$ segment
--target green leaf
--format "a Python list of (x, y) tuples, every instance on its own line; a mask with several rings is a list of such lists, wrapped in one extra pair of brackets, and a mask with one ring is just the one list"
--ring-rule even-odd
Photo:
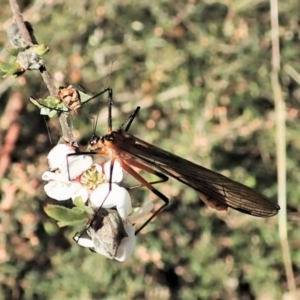
[(41, 56), (47, 53), (48, 51), (49, 53), (49, 47), (48, 47), (44, 44), (38, 44), (40, 45), (35, 45), (31, 46), (31, 48), (37, 55)]
[(31, 97), (30, 96), (30, 100), (33, 104), (42, 109), (43, 107), (39, 102), (39, 101)]
[(44, 209), (45, 213), (49, 216), (58, 221), (65, 222), (70, 222), (79, 221), (85, 219), (87, 219), (88, 216), (86, 212), (81, 209), (77, 207), (75, 207), (71, 209), (61, 206), (57, 205), (47, 205)]
[(87, 215), (91, 215), (95, 213), (94, 212), (92, 208), (85, 205), (81, 197), (80, 196), (78, 197), (73, 200), (73, 204), (77, 207), (81, 209), (87, 213)]
[(67, 110), (66, 105), (57, 97), (53, 96), (49, 96), (43, 99), (36, 99), (30, 98), (30, 101), (35, 105), (40, 108), (40, 114), (49, 116), (51, 118), (57, 115), (58, 111), (63, 111), (67, 112)]
[(47, 115), (51, 118), (57, 115), (57, 111), (53, 110), (51, 110)]
[(61, 221), (57, 223), (59, 227), (72, 226), (85, 225), (87, 221), (87, 219), (85, 218), (81, 220), (69, 221)]
[(15, 65), (11, 63), (2, 62), (1, 60), (0, 65), (0, 67), (1, 71), (6, 72), (10, 71), (11, 69), (15, 67)]
[(25, 48), (23, 47), (10, 47), (6, 48), (6, 49), (11, 56), (13, 56), (17, 57), (17, 55), (21, 52), (25, 50)]
[(11, 76), (16, 77), (22, 74), (25, 70), (17, 63), (12, 63), (0, 62), (0, 69), (1, 71), (7, 73), (2, 77), (7, 77)]
[(56, 108), (60, 105), (62, 101), (57, 97), (49, 95), (50, 96), (48, 96), (44, 99), (39, 99), (40, 102), (44, 105), (49, 107), (50, 108)]
[(81, 105), (83, 103), (90, 98), (91, 98), (91, 96), (82, 92), (83, 91), (78, 91), (80, 97)]
[(77, 207), (81, 207), (81, 208), (85, 209), (85, 205), (82, 199), (82, 197), (78, 196), (80, 197), (76, 197), (73, 201), (73, 204)]

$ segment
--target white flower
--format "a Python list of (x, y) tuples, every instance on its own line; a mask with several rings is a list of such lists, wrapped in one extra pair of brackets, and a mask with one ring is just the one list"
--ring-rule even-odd
[(86, 231), (91, 238), (76, 236), (73, 238), (79, 245), (90, 248), (98, 253), (119, 261), (125, 261), (132, 255), (135, 244), (135, 233), (134, 222), (148, 214), (153, 208), (153, 203), (149, 202), (144, 205), (133, 212), (131, 200), (130, 196), (127, 190), (117, 184), (123, 179), (123, 169), (118, 161), (114, 161), (113, 166), (111, 160), (103, 164), (93, 164), (92, 157), (85, 155), (78, 155), (72, 147), (63, 144), (59, 144), (51, 150), (48, 156), (49, 166), (52, 171), (47, 171), (42, 175), (42, 179), (48, 182), (44, 187), (48, 196), (59, 201), (62, 200), (81, 198), (83, 202), (87, 204), (95, 214)]
[[(104, 165), (94, 164), (92, 157), (85, 155), (69, 155), (72, 154), (76, 154), (73, 148), (64, 144), (59, 144), (51, 150), (48, 156), (49, 167), (56, 172), (47, 171), (42, 175), (42, 179), (49, 182), (44, 187), (46, 194), (50, 197), (58, 201), (72, 199), (79, 197), (83, 198), (82, 199), (85, 203), (93, 190), (105, 182), (109, 181), (110, 177), (111, 161), (106, 162)], [(114, 162), (111, 181), (116, 183), (121, 181), (123, 177), (123, 173), (122, 168), (118, 162)]]

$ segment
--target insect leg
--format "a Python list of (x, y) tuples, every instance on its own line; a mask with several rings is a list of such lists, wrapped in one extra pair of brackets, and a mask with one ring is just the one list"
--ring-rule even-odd
[[(131, 165), (154, 175), (160, 178), (160, 180), (149, 182), (147, 182), (151, 185), (162, 183), (168, 181), (169, 177), (164, 174), (159, 172), (148, 166), (131, 159), (126, 159), (126, 162)], [(128, 190), (133, 190), (131, 189), (139, 188), (143, 186), (143, 184), (140, 185), (128, 188)]]
[[(148, 220), (146, 220), (144, 224), (135, 232), (136, 236), (160, 211), (169, 204), (169, 199), (155, 188), (139, 174), (127, 164), (127, 159), (125, 163), (125, 161), (119, 161), (124, 171), (128, 173), (141, 183), (142, 185), (146, 187), (151, 191), (164, 202), (164, 204), (150, 216)], [(133, 166), (145, 168), (146, 166), (142, 164), (138, 164), (139, 166), (136, 165), (136, 162), (134, 162)], [(151, 173), (155, 172), (153, 169)], [(132, 163), (131, 160), (130, 163)]]
[(139, 105), (135, 110), (128, 118), (120, 127), (121, 128), (126, 124), (127, 124), (124, 130), (127, 132), (129, 129), (131, 125), (138, 113), (140, 109)]
[(68, 174), (68, 180), (71, 181), (70, 170), (69, 164), (69, 160), (68, 158), (72, 156), (85, 155), (89, 155), (93, 153), (85, 152), (77, 152), (80, 150), (77, 148), (75, 148), (76, 153), (75, 151), (75, 153), (71, 153), (66, 155), (67, 166)]

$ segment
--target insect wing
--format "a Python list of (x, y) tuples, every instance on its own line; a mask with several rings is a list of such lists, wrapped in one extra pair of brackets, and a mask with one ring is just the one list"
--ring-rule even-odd
[[(201, 199), (210, 206), (219, 210), (225, 210), (227, 206), (244, 213), (259, 217), (270, 217), (276, 215), (280, 207), (272, 203), (268, 198), (261, 194), (244, 185), (189, 161), (141, 140), (121, 129), (116, 132), (114, 143), (119, 149), (129, 154), (131, 158), (143, 164), (156, 168), (157, 170), (166, 174), (189, 186), (198, 191)], [(132, 142), (134, 139), (135, 143)]]
[(117, 211), (112, 209), (108, 210), (102, 208), (97, 214), (95, 219), (92, 222), (91, 226), (88, 231), (94, 243), (94, 249), (96, 252), (106, 256), (110, 258), (115, 258), (118, 248), (120, 245), (123, 238), (128, 236), (124, 228), (123, 222), (119, 215)]

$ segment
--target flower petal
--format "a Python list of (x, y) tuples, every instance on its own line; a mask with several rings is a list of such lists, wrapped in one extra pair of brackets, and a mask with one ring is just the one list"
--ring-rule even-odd
[(84, 238), (76, 236), (75, 235), (74, 239), (77, 243), (78, 244), (81, 246), (88, 248), (94, 248), (94, 243), (91, 239), (87, 238)]
[(65, 175), (69, 177), (69, 174), (71, 179), (75, 179), (85, 171), (89, 169), (93, 164), (93, 160), (91, 156), (83, 155), (79, 155), (77, 156), (73, 156), (69, 157), (68, 162), (68, 166), (63, 170), (65, 173)]
[(48, 162), (50, 169), (58, 169), (62, 168), (67, 165), (67, 161), (66, 156), (69, 154), (75, 153), (75, 152), (74, 148), (68, 145), (64, 144), (58, 144), (50, 151), (47, 158), (48, 158)]
[(154, 207), (154, 203), (149, 201), (149, 202), (144, 203), (143, 206), (142, 206), (135, 211), (134, 213), (129, 216), (128, 215), (128, 220), (132, 223), (133, 223), (137, 222), (135, 221), (143, 217), (149, 213)]
[(78, 182), (72, 182), (72, 184), (70, 186), (70, 190), (72, 195), (71, 196), (72, 200), (76, 199), (77, 197), (81, 197), (81, 198), (84, 204), (87, 200), (89, 195), (88, 192), (89, 191)]
[(62, 175), (64, 175), (67, 179), (71, 178), (72, 179), (76, 178), (91, 167), (93, 163), (92, 157), (85, 155), (75, 155), (67, 156), (71, 154), (75, 154), (74, 148), (69, 146), (65, 144), (57, 144), (49, 153), (48, 158), (48, 162), (51, 169), (58, 169)]
[(94, 163), (94, 165), (98, 173), (103, 174), (103, 169), (102, 164), (96, 163)]
[(134, 227), (130, 224), (128, 223), (123, 225), (128, 235), (128, 237), (123, 238), (118, 248), (117, 253), (115, 257), (115, 259), (122, 262), (128, 259), (132, 254), (134, 249), (135, 243), (135, 232)]
[(109, 193), (109, 189), (110, 183), (104, 183), (99, 186), (94, 190), (90, 196), (90, 200), (93, 205), (97, 207), (103, 206), (103, 208), (111, 208), (116, 207), (119, 214), (122, 219), (126, 219), (129, 214), (131, 213), (132, 209), (131, 199), (127, 190), (113, 183), (111, 185), (112, 189)]
[(50, 197), (56, 200), (60, 201), (64, 200), (68, 200), (72, 195), (72, 191), (70, 188), (70, 184), (65, 183), (56, 181), (49, 181), (44, 187), (46, 194)]
[[(117, 161), (115, 161), (113, 166), (111, 182), (115, 182), (118, 183), (122, 181), (123, 177), (123, 170), (119, 162)], [(111, 159), (104, 164), (104, 172), (108, 181), (110, 178), (110, 173), (111, 163)]]
[(45, 172), (44, 172), (42, 176), (42, 180), (49, 181), (57, 181), (66, 183), (70, 183), (70, 182), (66, 177), (64, 174), (58, 173), (47, 171)]

